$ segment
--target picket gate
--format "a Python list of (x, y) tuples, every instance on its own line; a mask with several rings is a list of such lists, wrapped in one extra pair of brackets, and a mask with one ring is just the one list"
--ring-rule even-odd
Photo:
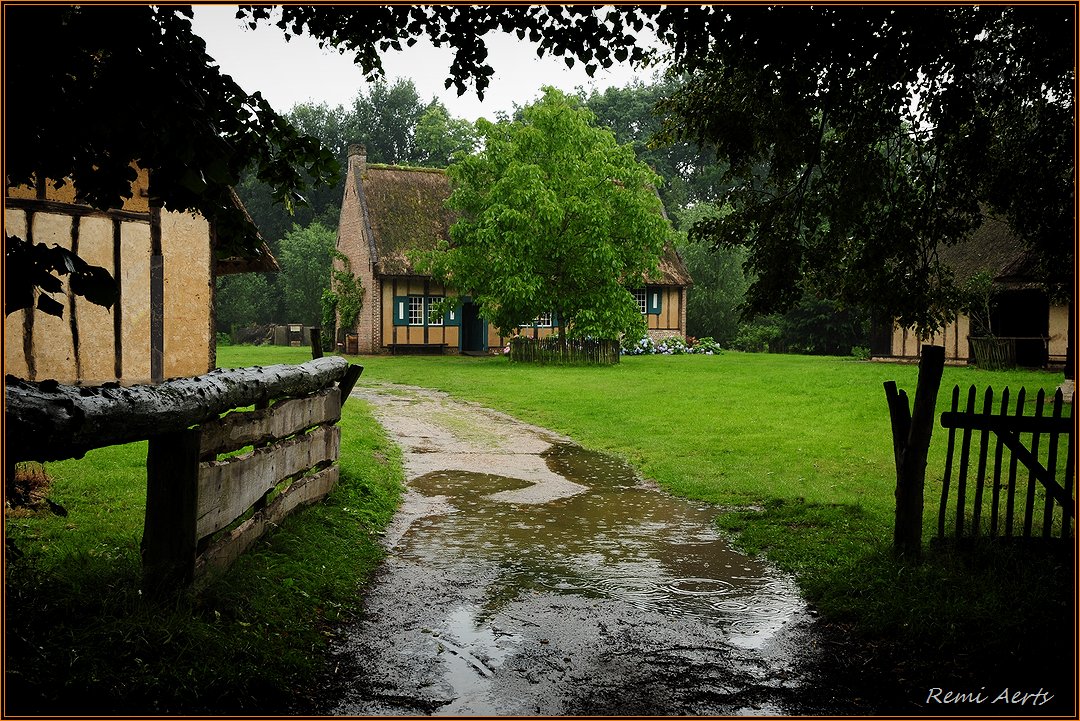
[(961, 389), (956, 385), (952, 392), (951, 409), (941, 415), (941, 426), (948, 430), (948, 445), (938, 513), (938, 538), (1056, 538), (1070, 539), (1074, 532), (1075, 511), (1073, 418), (1064, 415), (1066, 403), (1059, 389), (1047, 409), (1045, 390), (1039, 390), (1034, 403), (1034, 415), (1025, 415), (1026, 391), (1021, 387), (1011, 407), (1008, 387), (1001, 392), (996, 411), (994, 390), (988, 387), (982, 394), (981, 408), (977, 408), (979, 392), (973, 385), (968, 389), (965, 406), (960, 408)]

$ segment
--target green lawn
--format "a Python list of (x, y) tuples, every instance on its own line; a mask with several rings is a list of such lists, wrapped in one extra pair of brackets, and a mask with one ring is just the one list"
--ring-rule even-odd
[[(731, 507), (718, 521), (744, 549), (765, 555), (795, 575), (804, 591), (826, 619), (893, 659), (892, 665), (915, 674), (980, 677), (989, 658), (1015, 685), (1018, 667), (1035, 679), (1070, 654), (1069, 637), (1056, 629), (1070, 617), (1071, 597), (1060, 558), (1000, 547), (962, 553), (933, 544), (947, 433), (936, 427), (927, 473), (925, 526), (926, 560), (916, 567), (891, 558), (895, 478), (888, 413), (882, 383), (893, 379), (913, 397), (918, 371), (914, 365), (862, 362), (852, 359), (728, 352), (720, 356), (630, 356), (614, 367), (538, 367), (511, 363), (501, 357), (366, 357), (353, 359), (366, 367), (360, 383), (394, 382), (431, 387), (505, 411), (524, 420), (564, 433), (586, 446), (618, 454), (675, 494)], [(1053, 394), (1062, 374), (1033, 371), (988, 372), (966, 367), (946, 367), (939, 397), (939, 413), (948, 406), (952, 385), (1019, 389), (1026, 386), (1030, 400), (1040, 387)], [(221, 349), (221, 360), (248, 357), (249, 349)]]
[[(827, 623), (856, 641), (853, 648), (886, 672), (946, 682), (959, 677), (987, 684), (994, 668), (1027, 670), (1006, 677), (1006, 683), (1049, 683), (1044, 659), (1065, 659), (1072, 638), (1056, 628), (1072, 616), (1067, 564), (1055, 558), (999, 548), (960, 554), (928, 544), (926, 561), (916, 567), (890, 558), (894, 473), (883, 381), (892, 379), (912, 393), (917, 368), (834, 358), (728, 353), (720, 356), (630, 357), (612, 368), (536, 367), (511, 364), (504, 358), (370, 357), (349, 359), (366, 367), (360, 383), (396, 382), (437, 388), (569, 435), (585, 446), (618, 454), (676, 494), (721, 505), (720, 523), (740, 546), (792, 571)], [(342, 481), (327, 502), (295, 515), (200, 596), (161, 603), (138, 594), (139, 546), (145, 497), (145, 443), (99, 449), (82, 460), (48, 464), (54, 500), (68, 515), (7, 513), (7, 711), (35, 713), (282, 712), (318, 671), (335, 622), (359, 611), (361, 585), (380, 557), (374, 537), (389, 519), (401, 488), (400, 456), (362, 402), (354, 399), (344, 406)], [(1061, 375), (1035, 372), (995, 373), (947, 367), (939, 407), (943, 408), (953, 383), (1055, 389)], [(223, 367), (305, 361), (311, 356), (306, 348), (221, 347), (217, 362)], [(937, 505), (945, 434), (935, 431), (928, 474), (927, 508)], [(931, 535), (935, 513), (926, 511), (927, 538)]]

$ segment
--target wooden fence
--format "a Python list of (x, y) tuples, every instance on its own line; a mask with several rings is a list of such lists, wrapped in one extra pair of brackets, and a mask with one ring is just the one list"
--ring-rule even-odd
[(1023, 388), (1017, 393), (1012, 408), (1009, 388), (1002, 390), (996, 411), (993, 388), (987, 388), (982, 394), (981, 408), (977, 408), (979, 394), (975, 386), (969, 387), (965, 408), (960, 408), (961, 389), (957, 385), (952, 392), (951, 410), (941, 414), (941, 425), (948, 430), (948, 444), (938, 518), (938, 537), (1030, 538), (1034, 536), (1072, 538), (1075, 510), (1073, 478), (1073, 419), (1062, 414), (1065, 404), (1060, 390), (1054, 395), (1047, 415), (1045, 391), (1040, 390), (1034, 402), (1034, 415), (1025, 415), (1026, 392)]
[(620, 346), (618, 340), (570, 339), (564, 342), (555, 336), (540, 338), (529, 338), (522, 336), (516, 336), (510, 340), (510, 361), (544, 364), (582, 364), (607, 365), (620, 363)]
[(267, 530), (296, 509), (324, 497), (338, 480), (339, 420), (341, 406), (363, 369), (336, 356), (299, 364), (214, 371), (201, 377), (178, 379), (151, 386), (74, 387), (50, 382), (33, 383), (10, 378), (6, 381), (7, 467), (11, 479), (15, 461), (78, 458), (91, 448), (148, 439), (146, 513), (142, 543), (143, 587), (150, 591), (170, 590), (198, 582), (212, 569), (226, 567)]

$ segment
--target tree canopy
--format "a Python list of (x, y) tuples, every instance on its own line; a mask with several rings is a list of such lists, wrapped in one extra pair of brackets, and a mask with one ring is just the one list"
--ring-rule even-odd
[(453, 191), (447, 204), (459, 215), (450, 232), (450, 242), (423, 257), (435, 276), (473, 298), (481, 307), (481, 313), (506, 336), (543, 313), (554, 313), (563, 334), (612, 338), (641, 324), (642, 317), (629, 287), (643, 287), (647, 275), (656, 271), (661, 253), (672, 235), (654, 188), (660, 178), (637, 160), (630, 145), (618, 145), (610, 131), (595, 127), (594, 116), (574, 98), (547, 87), (542, 98), (521, 110), (520, 120), (478, 121), (484, 149), (474, 155), (462, 156), (448, 168)]
[(7, 183), (32, 185), (39, 181), (72, 179), (80, 201), (98, 208), (118, 208), (131, 194), (132, 162), (151, 170), (150, 198), (176, 211), (197, 211), (217, 225), (223, 254), (257, 254), (258, 244), (253, 228), (231, 201), (230, 189), (249, 165), (272, 189), (275, 200), (288, 206), (298, 202), (309, 178), (318, 180), (330, 177), (337, 168), (333, 156), (314, 139), (303, 135), (272, 108), (259, 93), (246, 93), (207, 56), (204, 42), (192, 33), (189, 6), (43, 6), (6, 7), (5, 63), (8, 98), (19, 98), (20, 110), (5, 118)]
[[(655, 34), (673, 72), (690, 80), (668, 106), (669, 136), (711, 146), (732, 180), (731, 215), (699, 223), (696, 234), (717, 244), (744, 244), (755, 280), (749, 298), (760, 311), (792, 303), (809, 287), (845, 300), (865, 299), (909, 324), (932, 328), (954, 298), (948, 274), (936, 261), (936, 249), (969, 233), (985, 209), (1003, 214), (1041, 261), (1047, 284), (1064, 290), (1073, 283), (1074, 16), (1071, 6), (611, 6), (286, 6), (275, 17), (267, 6), (242, 6), (237, 14), (254, 25), (273, 21), (288, 35), (304, 33), (353, 56), (372, 80), (381, 74), (380, 52), (412, 44), (421, 36), (457, 50), (445, 83), (463, 92), (471, 85), (482, 96), (492, 73), (483, 36), (490, 32), (510, 32), (538, 43), (537, 52), (583, 63), (589, 73), (623, 60), (646, 66), (653, 55), (637, 42), (642, 29)], [(83, 201), (100, 208), (115, 207), (130, 189), (132, 159), (153, 170), (151, 195), (171, 208), (196, 210), (218, 224), (222, 253), (258, 252), (251, 228), (228, 201), (228, 191), (249, 164), (285, 206), (298, 201), (306, 180), (333, 177), (334, 157), (275, 113), (258, 93), (246, 93), (218, 69), (191, 28), (185, 7), (13, 6), (7, 9), (6, 75), (8, 96), (33, 107), (6, 117), (8, 183), (71, 177)], [(9, 253), (9, 273), (25, 261)]]
[[(619, 6), (601, 9), (584, 6), (474, 6), (314, 7), (286, 6), (277, 24), (288, 33), (309, 33), (325, 44), (354, 54), (358, 64), (374, 77), (382, 70), (378, 52), (412, 44), (419, 35), (457, 50), (446, 83), (463, 92), (472, 84), (481, 96), (491, 74), (484, 37), (488, 32), (511, 32), (539, 43), (537, 52), (583, 62), (590, 72), (620, 60), (648, 64), (652, 54), (638, 44), (636, 33), (647, 28), (667, 48), (671, 71), (690, 80), (669, 105), (668, 139), (690, 139), (712, 148), (736, 185), (728, 199), (734, 213), (699, 223), (696, 234), (717, 244), (745, 245), (754, 280), (748, 299), (760, 312), (792, 305), (808, 288), (852, 302), (860, 299), (908, 324), (931, 330), (957, 305), (948, 271), (937, 262), (937, 248), (966, 236), (979, 222), (984, 208), (1002, 214), (1042, 262), (1043, 275), (1050, 288), (1072, 288), (1074, 20), (1070, 5), (1054, 6)], [(267, 8), (246, 8), (239, 13), (254, 24), (270, 20)]]
[(796, 302), (805, 290), (852, 304), (863, 303), (927, 334), (960, 309), (960, 297), (949, 270), (938, 260), (938, 249), (968, 237), (988, 211), (1002, 214), (1043, 263), (1043, 279), (1052, 287), (1072, 286), (1073, 130), (1072, 11), (1063, 8), (939, 7), (742, 7), (708, 19), (699, 53), (685, 52), (672, 67), (687, 78), (681, 89), (661, 104), (669, 114), (666, 136), (714, 145), (734, 187), (724, 199), (733, 212), (697, 223), (693, 234), (718, 246), (747, 246), (753, 279), (747, 302), (759, 311), (783, 310)]

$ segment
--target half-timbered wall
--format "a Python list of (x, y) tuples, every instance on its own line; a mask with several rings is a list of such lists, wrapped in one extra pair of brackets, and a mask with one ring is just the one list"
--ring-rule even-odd
[[(395, 322), (394, 317), (400, 310), (401, 299), (416, 298), (425, 300), (445, 297), (447, 293), (444, 286), (432, 280), (422, 277), (391, 277), (381, 279), (381, 347), (388, 348), (394, 344), (445, 346), (446, 351), (453, 352), (460, 348), (460, 319), (449, 318), (442, 316), (432, 323), (425, 312), (418, 324), (408, 318), (410, 308), (405, 306), (405, 322)], [(498, 343), (497, 335), (491, 346)]]
[(155, 382), (171, 377), (203, 374), (215, 365), (212, 320), (213, 261), (208, 223), (202, 217), (153, 209), (139, 192), (121, 210), (104, 213), (69, 203), (74, 198), (68, 185), (56, 190), (48, 183), (44, 193), (27, 188), (9, 188), (5, 206), (5, 234), (21, 236), (28, 241), (72, 249), (90, 264), (105, 267), (119, 283), (119, 301), (109, 310), (68, 293), (66, 297), (53, 296), (65, 306), (62, 318), (29, 309), (13, 313), (5, 318), (4, 372), (31, 380), (53, 379), (66, 383), (97, 384), (110, 381), (129, 383)]
[(659, 293), (660, 306), (656, 312), (647, 312), (646, 317), (649, 334), (654, 340), (660, 340), (667, 337), (677, 336), (684, 337), (686, 330), (686, 300), (687, 293), (686, 288), (657, 286), (651, 286), (647, 289), (648, 305), (653, 305), (653, 294)]
[[(894, 326), (891, 343), (891, 353), (889, 357), (914, 359), (919, 358), (923, 344), (943, 346), (945, 350), (945, 358), (947, 362), (963, 363), (972, 360), (968, 338), (970, 330), (969, 318), (961, 313), (941, 331), (937, 332), (927, 342), (920, 341), (912, 330)], [(1065, 362), (1068, 330), (1068, 310), (1066, 306), (1052, 304), (1049, 309), (1048, 328), (1048, 359), (1051, 364), (1059, 364)]]

